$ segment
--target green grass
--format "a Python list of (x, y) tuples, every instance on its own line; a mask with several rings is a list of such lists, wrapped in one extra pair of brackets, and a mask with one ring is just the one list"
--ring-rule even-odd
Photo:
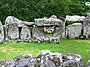
[(47, 43), (18, 43), (14, 44), (11, 42), (5, 42), (4, 44), (0, 45), (0, 59), (5, 59), (14, 58), (16, 56), (24, 54), (32, 54), (33, 56), (37, 56), (40, 51), (43, 50), (49, 50), (53, 52), (58, 52), (64, 54), (69, 53), (73, 53), (80, 54), (83, 58), (83, 62), (86, 63), (90, 58), (90, 40), (61, 40), (61, 43), (60, 44), (50, 43), (51, 44)]

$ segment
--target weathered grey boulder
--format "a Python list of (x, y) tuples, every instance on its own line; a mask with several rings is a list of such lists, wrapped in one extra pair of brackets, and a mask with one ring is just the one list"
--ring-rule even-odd
[(8, 30), (7, 37), (10, 39), (19, 39), (19, 30), (17, 26), (17, 24), (9, 24), (8, 26)]
[(32, 29), (33, 38), (40, 38), (44, 37), (44, 33), (39, 30), (35, 25)]
[(89, 15), (84, 19), (83, 24), (83, 35), (85, 35), (87, 39), (90, 39), (90, 16)]
[(63, 63), (62, 67), (83, 67), (85, 66), (81, 63), (83, 62), (78, 62), (74, 60), (67, 60), (67, 61)]
[(67, 38), (71, 38), (76, 39), (74, 38), (79, 38), (79, 37), (81, 34), (82, 28), (82, 24), (80, 23), (76, 23), (72, 24), (68, 26), (67, 25), (66, 32), (66, 36)]
[[(31, 61), (26, 65), (29, 67), (35, 67), (35, 63), (33, 58), (33, 61)], [(31, 60), (32, 60), (32, 59), (31, 58)]]
[(55, 28), (55, 31), (53, 33), (53, 37), (56, 37), (65, 38), (65, 22), (63, 22), (61, 26)]
[(90, 67), (90, 60), (88, 60), (87, 64), (86, 62), (86, 67)]
[(60, 53), (52, 53), (49, 58), (49, 60), (50, 60), (54, 63), (56, 67), (60, 67), (59, 66), (61, 67), (63, 63), (62, 54)]
[(20, 34), (20, 38), (23, 40), (25, 40), (29, 38), (31, 38), (30, 30), (29, 27), (25, 26), (23, 26)]
[(65, 54), (63, 57), (64, 62), (63, 67), (67, 67), (65, 66), (70, 67), (84, 67), (84, 64), (82, 62), (82, 57), (80, 55), (76, 54)]
[(48, 50), (43, 50), (41, 51), (40, 51), (39, 55), (43, 55), (50, 54), (48, 55), (52, 54), (52, 52)]
[(29, 67), (43, 67), (39, 65), (41, 65), (39, 59), (36, 57), (32, 57), (27, 65)]
[(19, 64), (14, 67), (27, 67), (27, 65), (23, 64)]
[(0, 20), (0, 40), (4, 40), (4, 28)]
[(26, 54), (19, 56), (15, 57), (14, 62), (15, 60), (15, 67), (26, 67), (28, 63), (29, 63), (31, 58), (32, 58), (32, 55), (30, 54)]
[(45, 67), (56, 67), (56, 65), (50, 60), (46, 60), (45, 63)]
[(62, 54), (60, 53), (53, 53), (48, 50), (42, 50), (39, 55), (39, 57), (41, 60), (40, 61), (42, 65), (45, 64), (45, 66), (48, 66), (49, 62), (51, 64), (52, 63), (51, 67), (52, 66), (53, 67), (53, 66), (57, 67), (62, 66), (63, 61), (62, 56)]
[(22, 64), (27, 65), (27, 63), (28, 63), (30, 59), (23, 58), (18, 61), (19, 63), (17, 64), (21, 65)]
[(62, 67), (78, 67), (75, 60), (69, 60), (65, 62), (64, 62)]
[(30, 54), (23, 54), (25, 55), (16, 56), (14, 59), (16, 62), (22, 59), (27, 58), (25, 59), (30, 58), (33, 56)]
[(5, 64), (5, 67), (14, 67), (15, 66), (15, 62), (14, 61), (10, 59), (11, 60), (7, 60), (9, 61)]
[(82, 61), (82, 57), (78, 54), (66, 54), (63, 56), (64, 60), (65, 61), (69, 60)]
[(55, 63), (52, 61), (50, 60), (52, 59), (49, 59), (52, 52), (51, 52), (48, 50), (43, 50), (39, 53), (38, 57), (40, 60), (39, 59), (40, 65), (40, 67), (55, 67)]

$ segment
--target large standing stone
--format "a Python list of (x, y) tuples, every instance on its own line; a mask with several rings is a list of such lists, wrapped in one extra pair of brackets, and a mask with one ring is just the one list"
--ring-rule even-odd
[(0, 40), (3, 40), (4, 38), (4, 28), (0, 20)]
[(87, 39), (90, 39), (90, 15), (86, 17), (83, 22), (83, 35), (85, 35)]
[[(55, 28), (55, 32), (53, 34), (54, 37), (58, 37), (65, 38), (65, 26), (63, 25), (64, 26), (60, 26)], [(63, 22), (63, 24), (64, 24), (64, 23)]]
[(18, 39), (19, 37), (19, 31), (17, 25), (18, 24), (9, 24), (8, 27), (8, 34), (7, 35), (9, 39)]
[(40, 37), (38, 38), (44, 37), (44, 33), (39, 30), (38, 27), (37, 28), (36, 26), (32, 28), (32, 32), (33, 38), (37, 38)]
[(30, 30), (29, 27), (25, 26), (24, 25), (21, 31), (21, 34), (20, 35), (21, 39), (26, 40), (27, 38), (31, 38)]
[(66, 33), (66, 37), (69, 38), (79, 38), (79, 37), (81, 34), (82, 28), (82, 24), (80, 23), (75, 23), (73, 24), (72, 24), (68, 26), (67, 25)]

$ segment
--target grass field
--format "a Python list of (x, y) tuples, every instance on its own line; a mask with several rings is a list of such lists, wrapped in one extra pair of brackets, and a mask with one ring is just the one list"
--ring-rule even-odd
[(58, 52), (64, 54), (69, 53), (73, 53), (80, 54), (83, 58), (83, 62), (86, 63), (88, 59), (89, 61), (90, 57), (90, 40), (61, 40), (61, 43), (59, 44), (49, 43), (51, 44), (47, 43), (18, 43), (14, 44), (11, 42), (5, 42), (4, 44), (0, 45), (0, 59), (5, 59), (14, 58), (16, 56), (24, 54), (32, 54), (33, 56), (37, 56), (38, 53), (42, 50), (49, 50), (53, 52)]

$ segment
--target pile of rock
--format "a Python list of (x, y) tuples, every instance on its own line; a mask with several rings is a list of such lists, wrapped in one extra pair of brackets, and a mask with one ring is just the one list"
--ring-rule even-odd
[[(37, 37), (36, 40), (36, 42), (41, 43), (45, 42), (48, 43), (60, 43), (60, 37)], [(34, 42), (34, 41), (33, 40), (33, 42)]]
[[(36, 37), (38, 38), (31, 39), (31, 38), (23, 40), (24, 39), (11, 40), (13, 43), (17, 43), (21, 42), (32, 43), (32, 42), (37, 43), (45, 43), (43, 42), (48, 43), (55, 43), (59, 44), (60, 42), (60, 37)], [(4, 41), (0, 41), (1, 45), (3, 42)]]
[(12, 60), (8, 60), (0, 61), (0, 67), (84, 67), (82, 61), (82, 57), (80, 55), (76, 54), (67, 54), (63, 55), (60, 53), (53, 53), (47, 50), (42, 50), (37, 57), (32, 57), (32, 55), (30, 54), (18, 56), (16, 57)]

